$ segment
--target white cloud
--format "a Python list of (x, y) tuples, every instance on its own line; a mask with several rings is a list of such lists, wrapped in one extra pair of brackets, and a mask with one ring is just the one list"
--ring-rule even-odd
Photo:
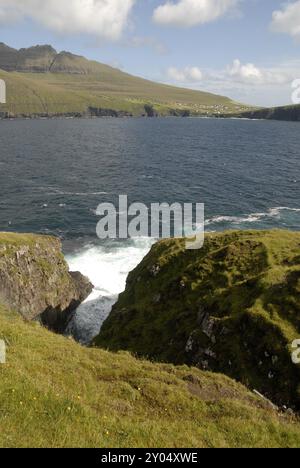
[(179, 69), (175, 67), (170, 67), (167, 71), (167, 77), (172, 81), (182, 83), (188, 83), (199, 82), (203, 79), (203, 75), (201, 71), (198, 67), (186, 67), (183, 69)]
[(242, 64), (240, 59), (234, 60), (232, 65), (228, 66), (225, 73), (229, 78), (236, 82), (254, 85), (279, 84), (283, 84), (288, 82), (292, 78), (289, 74), (282, 70), (274, 69), (259, 68), (252, 63)]
[(263, 72), (258, 68), (254, 64), (250, 63), (243, 65), (237, 58), (233, 63), (233, 64), (227, 67), (227, 71), (229, 75), (234, 79), (251, 82), (255, 82), (257, 83), (263, 81)]
[[(180, 84), (191, 89), (196, 89), (229, 96), (238, 101), (256, 105), (269, 106), (292, 104), (291, 98), (293, 90), (291, 85), (295, 79), (299, 78), (300, 60), (294, 60), (262, 67), (252, 63), (242, 63), (240, 59), (235, 59), (232, 63), (221, 69), (213, 69), (193, 67), (180, 68), (172, 67), (168, 68), (161, 79), (163, 82)], [(195, 73), (190, 72), (195, 69)]]
[(214, 21), (231, 11), (237, 6), (240, 0), (178, 0), (176, 4), (174, 1), (168, 1), (164, 4), (157, 7), (154, 12), (153, 16), (154, 22), (165, 25), (171, 25), (185, 27), (190, 27)]
[(271, 27), (273, 31), (277, 32), (286, 33), (296, 38), (300, 38), (300, 0), (298, 0), (292, 3), (288, 3), (283, 6), (281, 10), (277, 10), (273, 12), (272, 21)]
[(64, 34), (87, 34), (105, 38), (111, 40), (117, 40), (121, 35), (127, 24), (128, 20), (129, 14), (136, 0), (0, 0), (0, 23), (4, 24), (10, 22), (26, 18), (30, 18), (42, 25), (56, 32)]
[(232, 64), (228, 65), (225, 69), (206, 70), (202, 70), (196, 66), (192, 66), (183, 68), (169, 67), (166, 72), (167, 79), (174, 82), (190, 84), (210, 81), (244, 85), (247, 86), (254, 86), (277, 85), (289, 83), (294, 79), (295, 68), (279, 67), (260, 68), (252, 63), (243, 64), (239, 59), (235, 59)]

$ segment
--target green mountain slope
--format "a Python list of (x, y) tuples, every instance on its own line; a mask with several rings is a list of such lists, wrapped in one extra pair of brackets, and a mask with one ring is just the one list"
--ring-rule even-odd
[(12, 116), (25, 115), (86, 114), (101, 115), (101, 111), (107, 110), (136, 115), (146, 114), (145, 106), (154, 106), (154, 113), (162, 115), (207, 115), (248, 111), (248, 108), (222, 96), (160, 84), (132, 76), (112, 67), (66, 52), (57, 53), (51, 46), (38, 46), (18, 51), (10, 48), (4, 44), (0, 44), (0, 79), (5, 79), (7, 86), (7, 104), (0, 107), (2, 114), (6, 112)]
[(126, 290), (120, 297), (102, 328), (95, 344), (113, 350), (123, 349), (161, 361), (193, 365), (200, 368), (224, 373), (259, 391), (280, 404), (300, 406), (300, 366), (292, 363), (292, 343), (300, 336), (300, 232), (276, 231), (236, 231), (218, 234), (207, 234), (203, 248), (196, 251), (186, 250), (184, 240), (169, 240), (158, 243), (144, 260), (129, 276)]
[(51, 333), (36, 323), (24, 323), (20, 317), (0, 307), (0, 338), (7, 343), (7, 364), (0, 364), (0, 447), (94, 447), (98, 448), (127, 447), (166, 447), (170, 448), (191, 447), (300, 447), (300, 425), (298, 419), (277, 412), (261, 399), (252, 394), (243, 387), (226, 377), (193, 369), (140, 361), (125, 353), (114, 354), (101, 350), (83, 348), (71, 340)]

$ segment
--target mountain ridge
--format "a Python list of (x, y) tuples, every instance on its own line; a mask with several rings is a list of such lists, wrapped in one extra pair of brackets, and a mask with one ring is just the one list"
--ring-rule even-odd
[(134, 76), (112, 67), (66, 51), (58, 52), (50, 45), (39, 45), (18, 50), (1, 43), (0, 48), (0, 78), (7, 83), (7, 105), (1, 105), (0, 112), (2, 117), (77, 116), (95, 115), (166, 116), (207, 116), (245, 112), (253, 108), (235, 102), (229, 98), (202, 91), (192, 90), (155, 82)]

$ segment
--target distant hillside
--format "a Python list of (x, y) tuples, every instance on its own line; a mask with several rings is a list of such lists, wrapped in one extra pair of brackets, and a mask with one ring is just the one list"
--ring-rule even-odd
[(50, 45), (37, 46), (26, 49), (15, 50), (2, 43), (0, 47), (0, 79), (6, 80), (7, 88), (7, 104), (0, 106), (1, 117), (69, 115), (79, 116), (92, 115), (98, 116), (105, 115), (177, 115), (181, 116), (196, 115), (214, 115), (240, 113), (251, 109), (222, 96), (156, 83), (130, 75), (112, 67), (66, 52), (57, 53)]

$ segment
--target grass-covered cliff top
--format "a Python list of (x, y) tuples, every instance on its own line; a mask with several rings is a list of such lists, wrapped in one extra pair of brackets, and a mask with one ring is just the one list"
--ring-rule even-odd
[(113, 350), (123, 349), (160, 361), (194, 365), (200, 368), (224, 373), (259, 391), (280, 404), (300, 406), (300, 367), (293, 364), (291, 357), (292, 341), (300, 337), (300, 232), (275, 231), (237, 231), (215, 234), (207, 234), (204, 247), (200, 250), (193, 251), (185, 250), (185, 242), (181, 240), (169, 240), (160, 242), (154, 246), (149, 254), (129, 276), (126, 291), (122, 294), (95, 341), (96, 345)]
[(223, 376), (184, 367), (140, 361), (125, 353), (115, 354), (96, 349), (86, 349), (72, 341), (49, 332), (36, 323), (24, 323), (21, 318), (0, 306), (0, 339), (4, 339), (7, 344), (7, 364), (0, 364), (0, 447), (220, 447), (298, 447), (300, 443), (300, 423), (295, 418), (279, 414), (271, 409), (269, 405), (249, 392), (242, 386)]
[(0, 232), (0, 247), (8, 246), (11, 245), (16, 247), (24, 245), (28, 245), (32, 246), (38, 243), (39, 244), (46, 246), (50, 243), (53, 245), (57, 245), (61, 242), (57, 238), (50, 236), (44, 236), (27, 233), (22, 234), (10, 232)]

